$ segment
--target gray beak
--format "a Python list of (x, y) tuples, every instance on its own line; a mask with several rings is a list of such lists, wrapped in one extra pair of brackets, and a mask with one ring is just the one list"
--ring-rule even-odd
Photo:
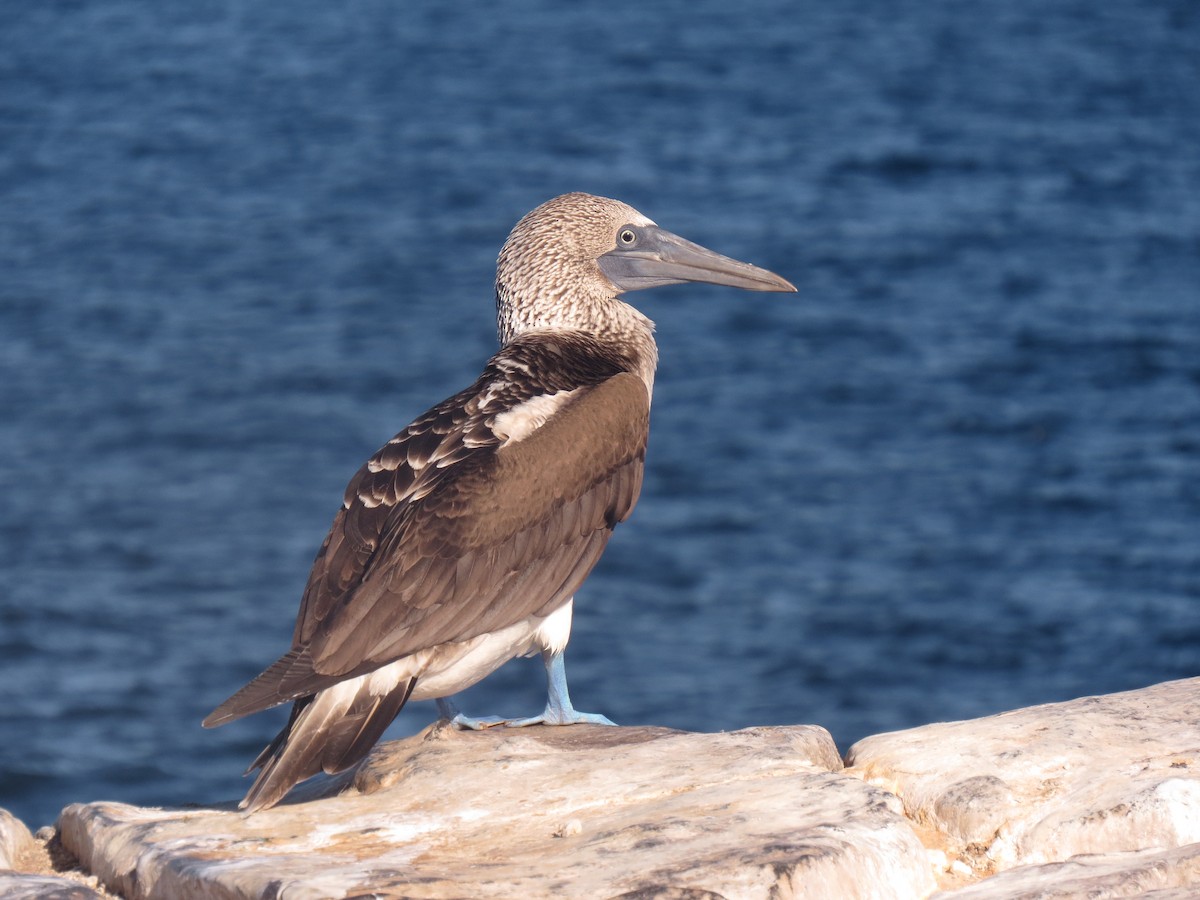
[(616, 247), (597, 260), (603, 274), (622, 292), (687, 282), (709, 283), (756, 291), (795, 292), (796, 288), (790, 283), (772, 272), (723, 256), (656, 226), (627, 225), (618, 231)]

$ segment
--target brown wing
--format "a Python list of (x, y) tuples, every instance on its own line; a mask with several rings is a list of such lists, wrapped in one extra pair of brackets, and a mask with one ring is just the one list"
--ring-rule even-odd
[(387, 536), (387, 551), (352, 595), (319, 612), (307, 625), (301, 640), (308, 644), (316, 673), (339, 676), (367, 671), (418, 650), (448, 642), (459, 642), (554, 610), (572, 596), (596, 562), (613, 527), (631, 513), (640, 489), (648, 428), (648, 396), (638, 376), (621, 373), (594, 387), (584, 388), (526, 439), (464, 459), (428, 496), (407, 506), (397, 528)]
[[(472, 388), (434, 408), (376, 454), (351, 481), (345, 501), (315, 562), (296, 625), (292, 650), (211, 714), (204, 724), (214, 725), (299, 697), (378, 667), (424, 647), (465, 639), (553, 610), (571, 596), (599, 558), (613, 526), (631, 513), (640, 488), (648, 424), (648, 397), (642, 381), (608, 360), (566, 353), (552, 341), (546, 372), (539, 367), (539, 349), (518, 347), (492, 361), (492, 375), (508, 361), (528, 377), (525, 384), (482, 379)], [(570, 400), (527, 438), (504, 446), (489, 427), (496, 414), (536, 395), (573, 390)]]

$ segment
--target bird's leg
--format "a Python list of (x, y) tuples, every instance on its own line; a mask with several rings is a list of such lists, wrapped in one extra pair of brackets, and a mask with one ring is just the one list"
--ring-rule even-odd
[(566, 680), (563, 653), (545, 650), (542, 655), (546, 667), (548, 684), (548, 700), (544, 712), (537, 716), (519, 719), (508, 719), (496, 716), (470, 717), (463, 714), (451, 698), (437, 698), (436, 703), (441, 717), (449, 720), (452, 725), (463, 730), (481, 730), (500, 725), (511, 727), (522, 727), (539, 724), (550, 725), (590, 724), (616, 725), (604, 715), (579, 712), (572, 707)]
[(616, 725), (604, 715), (578, 712), (572, 706), (566, 681), (564, 660), (562, 651), (545, 650), (542, 655), (547, 670), (548, 686), (548, 700), (544, 712), (538, 716), (505, 722), (510, 727), (521, 727), (538, 724), (553, 725), (586, 724)]
[(510, 721), (498, 716), (478, 717), (468, 717), (462, 713), (451, 698), (437, 698), (436, 702), (441, 718), (447, 719), (453, 726), (462, 730), (481, 730), (502, 724), (506, 724)]

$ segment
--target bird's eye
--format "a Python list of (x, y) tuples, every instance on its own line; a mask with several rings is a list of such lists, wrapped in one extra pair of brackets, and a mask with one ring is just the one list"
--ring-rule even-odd
[(626, 246), (630, 246), (634, 244), (637, 236), (634, 230), (630, 228), (623, 228), (619, 233), (619, 240), (622, 245)]

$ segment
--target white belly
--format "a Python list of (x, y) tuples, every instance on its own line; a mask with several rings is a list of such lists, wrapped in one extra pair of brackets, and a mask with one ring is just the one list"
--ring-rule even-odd
[(546, 650), (559, 653), (568, 643), (572, 619), (573, 601), (569, 601), (546, 618), (532, 617), (501, 630), (459, 643), (445, 644), (415, 653), (387, 665), (373, 672), (337, 686), (334, 690), (367, 681), (370, 692), (376, 695), (388, 693), (404, 680), (416, 675), (417, 683), (410, 699), (424, 700), (448, 696), (466, 689), (493, 672), (510, 659)]

